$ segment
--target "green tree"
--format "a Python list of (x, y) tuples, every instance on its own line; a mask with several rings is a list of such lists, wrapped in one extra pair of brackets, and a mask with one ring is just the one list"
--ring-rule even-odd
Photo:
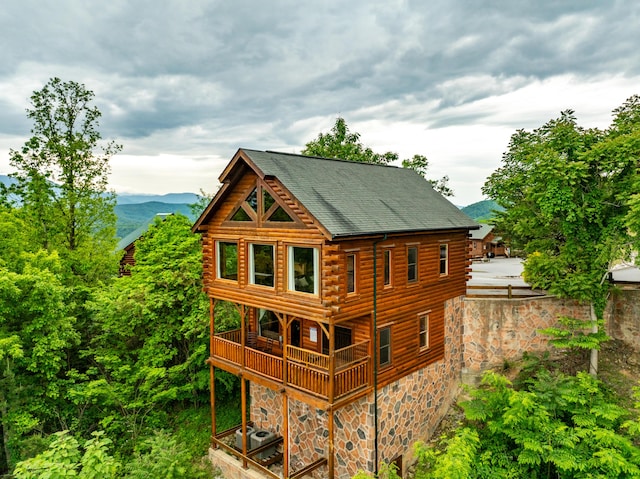
[(158, 219), (135, 245), (135, 263), (129, 276), (119, 278), (98, 293), (92, 306), (97, 329), (92, 348), (95, 365), (88, 373), (89, 382), (74, 390), (74, 401), (78, 404), (95, 402), (103, 406), (101, 415), (104, 426), (113, 438), (127, 433), (134, 444), (147, 428), (167, 426), (167, 409), (176, 404), (191, 404), (196, 406), (207, 398), (209, 375), (204, 363), (208, 355), (208, 299), (203, 292), (202, 277), (202, 254), (199, 237), (192, 233), (189, 219), (181, 215), (172, 215), (163, 220)]
[[(117, 269), (113, 253), (115, 246), (115, 195), (107, 190), (108, 160), (122, 148), (113, 142), (102, 145), (98, 121), (101, 114), (97, 107), (91, 105), (95, 94), (74, 81), (66, 82), (54, 77), (41, 90), (35, 91), (31, 97), (31, 108), (27, 109), (27, 117), (33, 121), (32, 136), (21, 149), (10, 151), (10, 163), (17, 171), (12, 176), (18, 180), (10, 192), (29, 227), (32, 240), (49, 251), (57, 250), (73, 275), (89, 282), (111, 275)], [(9, 198), (5, 190), (5, 201)]]
[[(320, 133), (316, 139), (307, 143), (302, 153), (306, 155), (340, 159), (350, 161), (386, 165), (399, 161), (399, 156), (396, 152), (376, 153), (370, 148), (363, 145), (360, 140), (360, 134), (356, 132), (351, 132), (343, 118), (337, 117), (330, 133)], [(410, 159), (404, 159), (401, 166), (414, 170), (426, 179), (428, 167), (428, 159), (422, 155), (415, 155)], [(449, 178), (446, 176), (438, 180), (431, 180), (427, 179), (434, 188), (444, 196), (452, 196), (453, 192), (448, 185)]]
[(80, 337), (76, 328), (76, 321), (70, 311), (69, 301), (70, 291), (62, 282), (61, 262), (55, 253), (49, 254), (42, 250), (36, 253), (23, 252), (9, 264), (13, 269), (0, 265), (0, 379), (0, 425), (2, 429), (3, 447), (0, 457), (0, 470), (7, 470), (21, 457), (31, 435), (43, 434), (60, 429), (70, 412), (64, 399), (68, 385), (69, 353), (79, 342)]
[[(483, 192), (506, 209), (498, 214), (497, 228), (517, 246), (521, 246), (528, 255), (524, 269), (525, 279), (534, 287), (544, 289), (557, 296), (581, 301), (591, 306), (591, 340), (583, 343), (598, 343), (607, 337), (597, 331), (610, 288), (606, 280), (608, 271), (614, 263), (629, 256), (631, 241), (626, 223), (640, 152), (638, 124), (623, 120), (623, 115), (633, 111), (633, 118), (637, 118), (638, 101), (632, 100), (616, 111), (617, 116), (607, 131), (580, 128), (572, 111), (564, 111), (560, 117), (531, 132), (520, 130), (512, 136), (508, 150), (503, 156), (503, 165), (490, 176), (483, 187)], [(597, 349), (593, 348), (589, 368), (593, 375), (597, 373)]]
[(120, 463), (109, 454), (110, 440), (104, 437), (102, 432), (93, 432), (93, 438), (87, 441), (82, 448), (77, 440), (66, 431), (53, 434), (55, 438), (48, 449), (34, 457), (18, 463), (13, 473), (14, 479), (62, 479), (66, 478), (91, 479), (113, 479), (120, 477), (118, 473), (121, 467)]

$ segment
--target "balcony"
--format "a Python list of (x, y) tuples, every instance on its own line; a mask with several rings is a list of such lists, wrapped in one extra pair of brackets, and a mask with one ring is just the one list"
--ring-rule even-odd
[(360, 342), (335, 351), (333, 358), (334, 367), (333, 382), (331, 384), (331, 356), (288, 345), (281, 356), (250, 347), (242, 348), (240, 329), (214, 335), (212, 339), (211, 354), (217, 359), (221, 359), (236, 366), (259, 374), (269, 379), (311, 394), (332, 402), (365, 388), (370, 385), (370, 368), (369, 341)]

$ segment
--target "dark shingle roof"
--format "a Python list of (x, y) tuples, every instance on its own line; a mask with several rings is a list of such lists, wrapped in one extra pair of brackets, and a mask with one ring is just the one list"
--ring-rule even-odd
[(339, 160), (257, 150), (241, 149), (263, 176), (271, 176), (277, 178), (325, 228), (334, 238), (381, 233), (390, 233), (477, 228), (478, 224), (433, 189), (429, 183), (417, 173), (409, 169)]

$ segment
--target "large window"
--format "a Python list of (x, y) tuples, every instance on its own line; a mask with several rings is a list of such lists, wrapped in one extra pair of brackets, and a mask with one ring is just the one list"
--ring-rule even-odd
[(411, 246), (407, 248), (407, 282), (416, 282), (418, 278), (418, 250), (417, 246)]
[(258, 313), (259, 335), (270, 339), (279, 340), (280, 336), (280, 324), (277, 317), (274, 312), (264, 309), (257, 309)]
[(289, 290), (293, 291), (318, 294), (319, 286), (319, 258), (318, 249), (310, 247), (302, 247), (290, 246), (288, 249), (288, 270)]
[(440, 270), (439, 268), (440, 275), (447, 275), (448, 273), (448, 246), (447, 244), (443, 244), (441, 245), (440, 246)]
[(418, 316), (419, 338), (419, 344), (420, 350), (425, 350), (429, 348), (429, 313), (423, 313)]
[(253, 284), (272, 287), (274, 286), (274, 249), (273, 245), (255, 244), (250, 244), (250, 283)]
[(217, 241), (217, 277), (221, 279), (225, 279), (237, 281), (238, 271), (238, 247), (236, 242), (229, 242)]
[(354, 293), (356, 292), (356, 254), (347, 254), (346, 258), (347, 264), (347, 269), (346, 267), (347, 275), (347, 294)]
[(378, 333), (379, 335), (378, 339), (379, 345), (379, 365), (382, 366), (391, 365), (391, 327), (380, 328)]

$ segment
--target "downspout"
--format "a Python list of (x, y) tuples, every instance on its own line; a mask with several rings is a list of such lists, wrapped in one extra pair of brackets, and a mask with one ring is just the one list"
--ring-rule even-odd
[(388, 235), (385, 233), (383, 239), (373, 242), (373, 267), (374, 271), (373, 276), (373, 342), (374, 340), (373, 349), (374, 401), (374, 448), (375, 454), (374, 459), (375, 477), (377, 477), (379, 471), (378, 460), (379, 453), (378, 444), (378, 372), (378, 355), (377, 312), (377, 244), (386, 240)]

